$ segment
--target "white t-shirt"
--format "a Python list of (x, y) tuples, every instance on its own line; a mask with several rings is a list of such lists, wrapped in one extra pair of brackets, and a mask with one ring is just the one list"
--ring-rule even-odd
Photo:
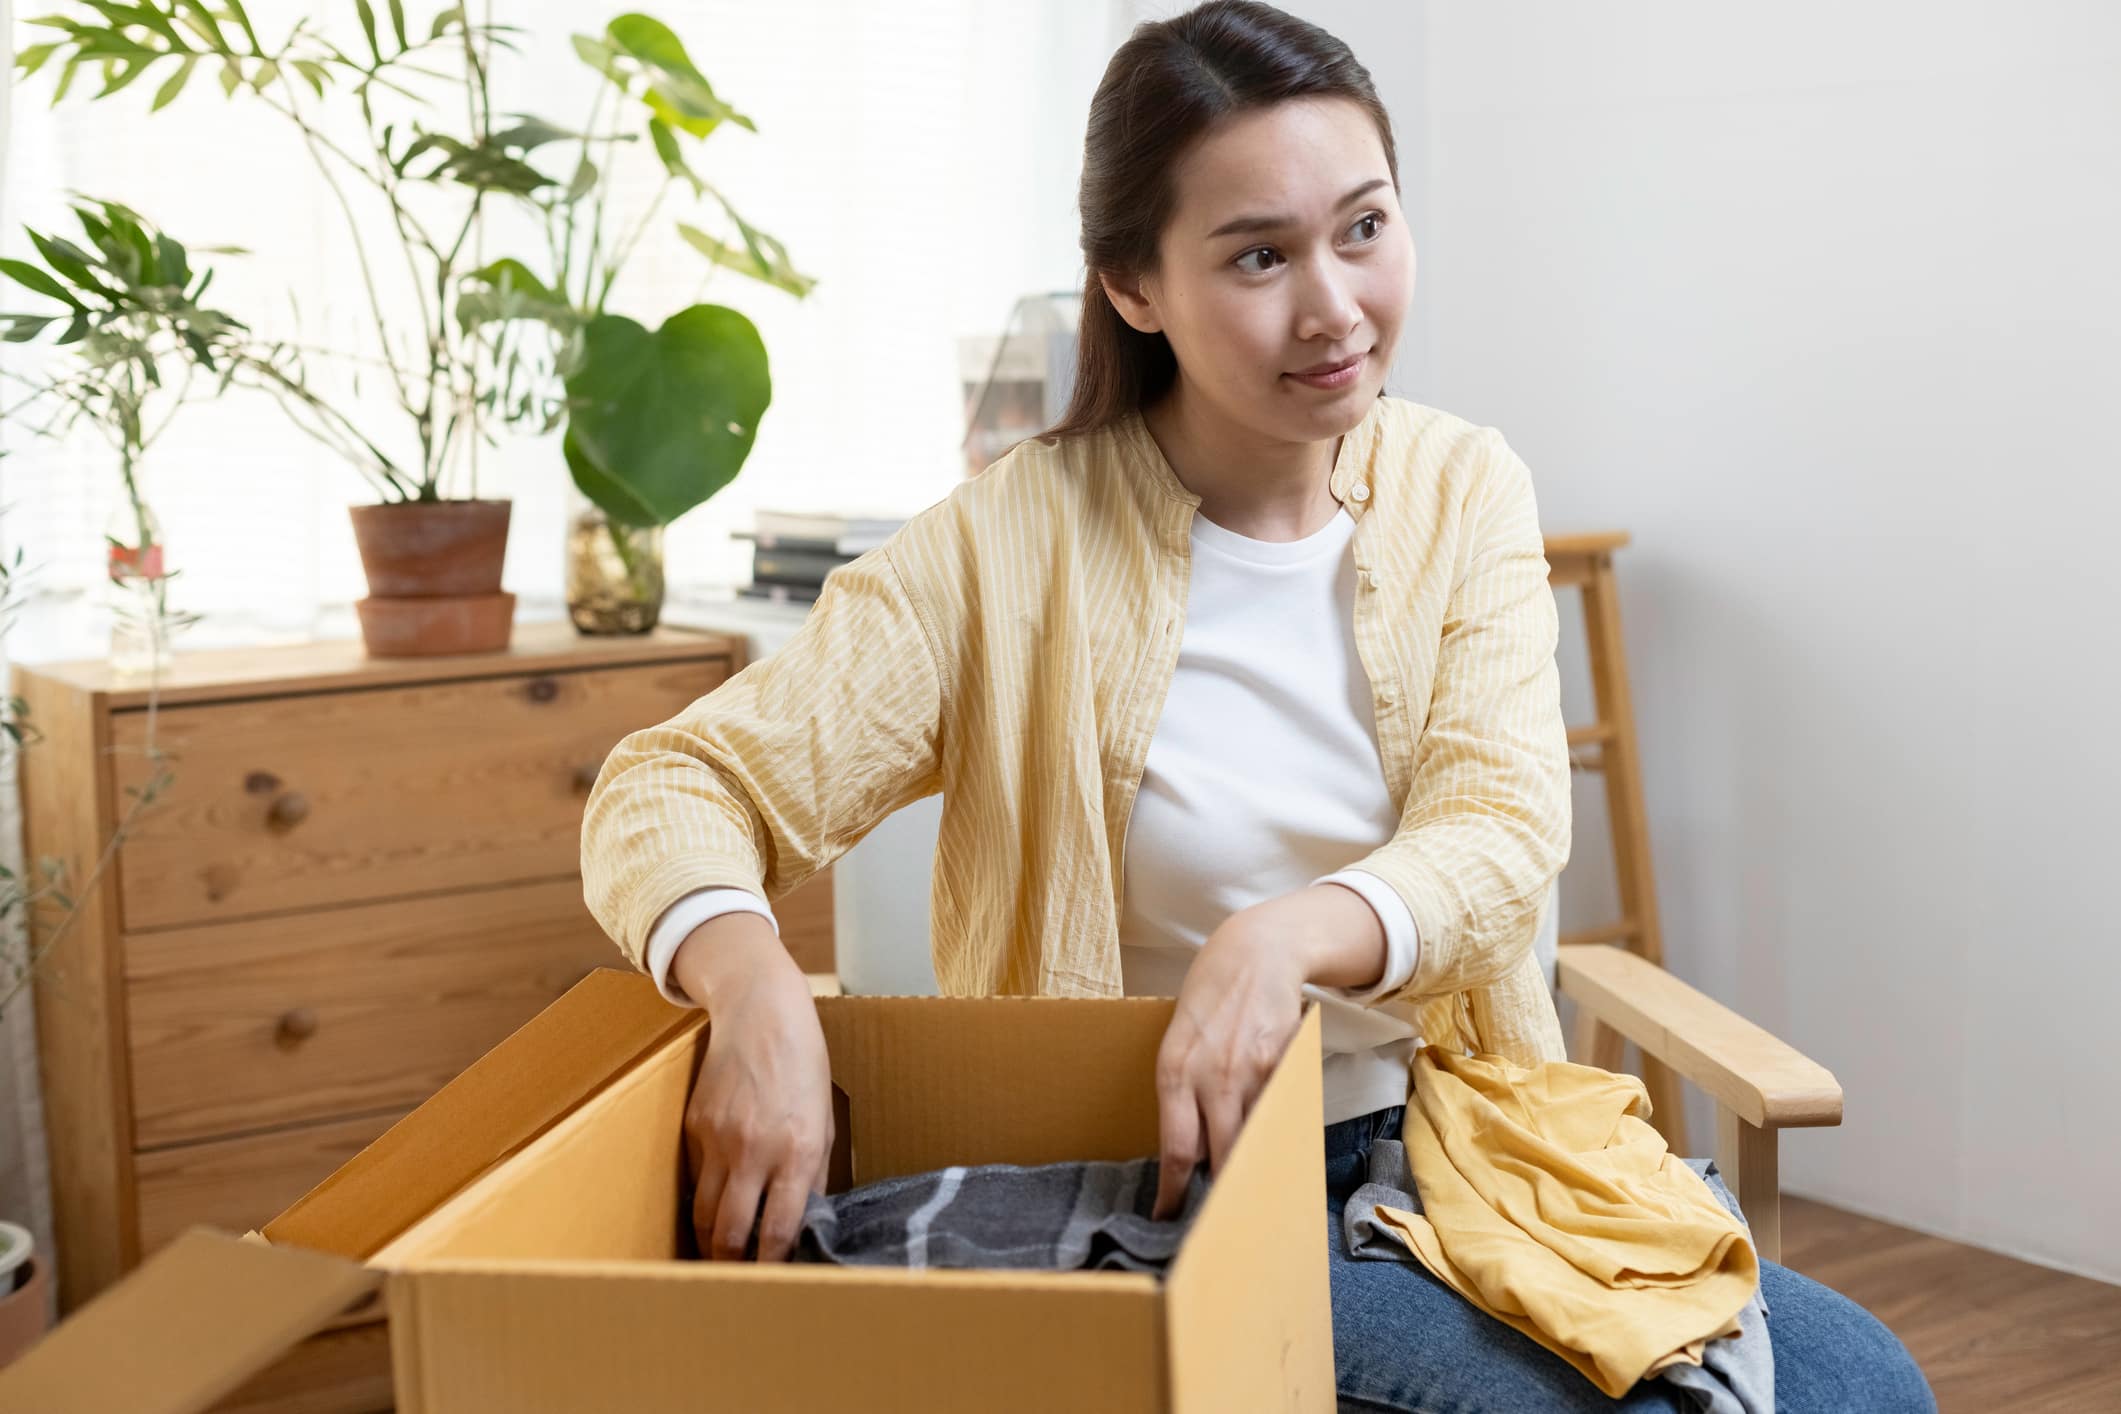
[[(1386, 928), (1387, 960), (1380, 980), (1369, 989), (1304, 988), (1321, 1009), (1324, 1119), (1328, 1124), (1404, 1102), (1416, 1036), (1411, 1007), (1371, 1002), (1410, 979), (1419, 951), (1415, 923), (1403, 900), (1380, 877), (1345, 867), (1387, 841), (1397, 828), (1375, 735), (1371, 689), (1353, 638), (1355, 572), (1349, 547), (1355, 524), (1344, 510), (1314, 534), (1293, 542), (1253, 541), (1195, 514), (1186, 625), (1172, 682), (1156, 729), (1126, 833), (1120, 936), (1124, 988), (1129, 995), (1175, 995), (1195, 952), (1230, 913), (1321, 881), (1348, 886), (1367, 900)], [(647, 950), (648, 970), (668, 1000), (689, 1006), (667, 975), (682, 939), (711, 917), (739, 909), (774, 917), (759, 896), (740, 889), (704, 889), (681, 898), (657, 920)]]
[(1321, 530), (1294, 542), (1264, 542), (1242, 536), (1195, 514), (1186, 620), (1174, 676), (1154, 735), (1126, 834), (1120, 936), (1125, 989), (1129, 994), (1175, 995), (1194, 953), (1228, 916), (1250, 905), (1329, 880), (1361, 892), (1386, 926), (1387, 962), (1380, 981), (1369, 990), (1305, 987), (1321, 1008), (1324, 1118), (1328, 1124), (1405, 1101), (1416, 1032), (1410, 1010), (1364, 1004), (1411, 978), (1417, 949), (1414, 920), (1397, 893), (1379, 877), (1345, 867), (1387, 841), (1398, 827), (1375, 735), (1371, 688), (1352, 633), (1357, 574), (1350, 550), (1355, 521), (1343, 509)]

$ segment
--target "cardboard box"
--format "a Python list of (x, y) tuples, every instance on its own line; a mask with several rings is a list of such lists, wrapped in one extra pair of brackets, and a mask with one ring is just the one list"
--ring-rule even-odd
[[(667, 1006), (642, 977), (609, 970), (592, 975), (265, 1228), (239, 1239), (195, 1228), (89, 1305), (0, 1377), (0, 1411), (184, 1414), (211, 1404), (304, 1335), (367, 1301), (385, 1305), (401, 1414), (566, 1411), (1139, 1411), (1331, 1410), (1335, 1404), (1324, 1213), (1318, 1013), (1307, 1013), (1164, 1278), (1128, 1272), (930, 1271), (678, 1260), (688, 1251), (680, 1118), (706, 1037), (706, 1017)], [(956, 1164), (1132, 1158), (1158, 1151), (1153, 1061), (1173, 1006), (1170, 1000), (859, 998), (819, 997), (840, 1115), (831, 1189)]]

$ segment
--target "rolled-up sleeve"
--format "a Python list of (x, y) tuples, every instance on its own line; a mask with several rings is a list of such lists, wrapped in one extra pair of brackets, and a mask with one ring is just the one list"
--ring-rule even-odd
[(1387, 844), (1348, 866), (1380, 876), (1396, 890), (1414, 917), (1420, 942), (1417, 966), (1392, 1000), (1435, 997), (1495, 982), (1516, 970), (1533, 945), (1544, 899), (1569, 855), (1571, 840), (1569, 763), (1555, 656), (1558, 620), (1529, 471), (1498, 434), (1484, 438), (1482, 473), (1469, 494), (1466, 567), (1447, 605), (1426, 726), (1417, 745), (1412, 781), (1397, 830)]
[(606, 758), (585, 807), (580, 843), (584, 896), (591, 913), (636, 967), (645, 967), (652, 928), (668, 907), (699, 888), (738, 888), (775, 902), (842, 854), (896, 809), (941, 789), (940, 765), (945, 686), (929, 636), (887, 544), (833, 571), (799, 631), (777, 652), (746, 668), (671, 718), (623, 737)]

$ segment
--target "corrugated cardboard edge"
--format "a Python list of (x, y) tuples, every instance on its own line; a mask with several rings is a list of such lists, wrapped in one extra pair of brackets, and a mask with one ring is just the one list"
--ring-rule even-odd
[(188, 1230), (123, 1281), (104, 1291), (0, 1374), (0, 1414), (193, 1414), (210, 1406), (380, 1283), (381, 1277), (356, 1262), (244, 1240), (201, 1227)]
[(265, 1226), (268, 1241), (364, 1260), (487, 1170), (544, 1132), (615, 1076), (683, 1030), (705, 1024), (704, 1013), (672, 1007), (643, 975), (602, 968), (585, 978)]
[(553, 1003), (257, 1233), (237, 1237), (194, 1228), (68, 1319), (0, 1375), (0, 1414), (187, 1414), (205, 1408), (357, 1302), (373, 1301), (383, 1277), (361, 1263), (403, 1229), (566, 1116), (615, 1076), (680, 1032), (706, 1024), (704, 1014), (672, 1007), (642, 975), (600, 968)]
[[(1165, 1288), (1168, 1329), (1168, 1407), (1176, 1414), (1214, 1414), (1243, 1407), (1326, 1413), (1336, 1407), (1328, 1251), (1319, 1223), (1324, 1198), (1321, 1015), (1312, 1003), (1248, 1117), (1171, 1267)], [(1257, 1298), (1262, 1287), (1275, 1293), (1270, 1301)]]

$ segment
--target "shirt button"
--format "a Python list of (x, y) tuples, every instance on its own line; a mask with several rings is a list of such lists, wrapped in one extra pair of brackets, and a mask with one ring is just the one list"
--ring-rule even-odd
[(1370, 492), (1365, 483), (1358, 482), (1353, 485), (1350, 492), (1351, 498), (1358, 502), (1366, 501)]

